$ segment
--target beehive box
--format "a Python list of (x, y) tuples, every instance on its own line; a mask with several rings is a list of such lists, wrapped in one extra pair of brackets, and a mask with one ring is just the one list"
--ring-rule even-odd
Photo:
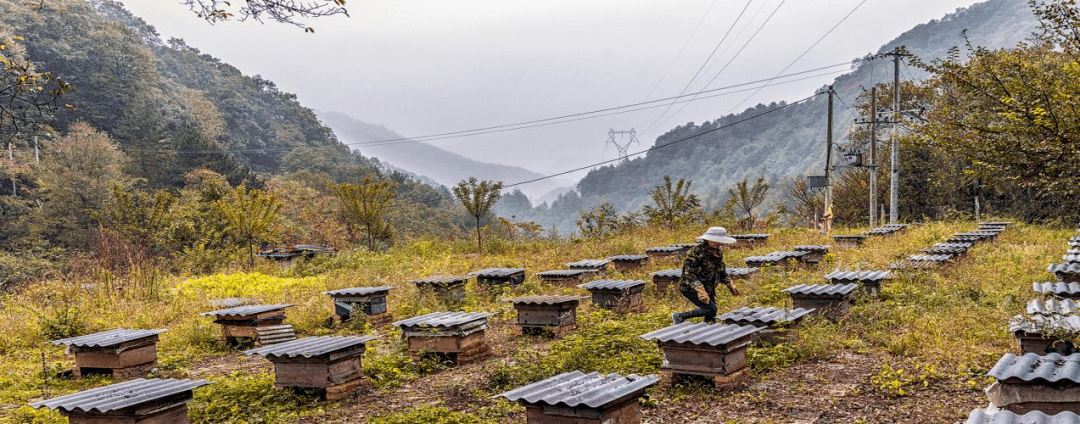
[(748, 279), (757, 274), (760, 268), (754, 267), (736, 267), (734, 268), (727, 268), (726, 272), (730, 280), (744, 280)]
[(985, 391), (993, 407), (1018, 414), (1025, 414), (1036, 410), (1052, 416), (1067, 411), (1074, 412), (1080, 410), (1080, 354), (1062, 355), (1055, 353), (1043, 355), (1028, 353), (1021, 356), (1006, 353), (986, 375), (998, 380)]
[(1037, 354), (1058, 353), (1070, 354), (1075, 351), (1075, 347), (1071, 341), (1080, 335), (1080, 316), (1052, 314), (1037, 314), (1029, 316), (1018, 315), (1009, 320), (1009, 331), (1019, 343), (1021, 353), (1033, 353)]
[(606, 258), (606, 260), (613, 264), (616, 271), (623, 272), (638, 269), (643, 267), (649, 262), (649, 255), (616, 255)]
[(1048, 282), (1034, 282), (1032, 285), (1035, 292), (1042, 295), (1051, 296), (1077, 300), (1080, 299), (1080, 283)]
[(588, 277), (596, 275), (595, 271), (583, 269), (570, 269), (566, 270), (553, 270), (537, 273), (536, 276), (542, 281), (549, 283), (565, 286), (575, 286)]
[(481, 286), (508, 285), (515, 286), (521, 284), (525, 281), (526, 268), (487, 268), (469, 273), (477, 278), (477, 283)]
[(832, 238), (837, 247), (857, 247), (862, 245), (866, 237), (867, 236), (861, 235), (833, 235)]
[(795, 342), (798, 338), (798, 332), (803, 318), (814, 311), (800, 308), (790, 309), (781, 309), (773, 307), (742, 307), (717, 317), (718, 321), (730, 324), (749, 325), (761, 328), (760, 339), (769, 343)]
[(686, 376), (704, 376), (717, 387), (728, 388), (745, 382), (749, 375), (746, 357), (746, 347), (756, 338), (761, 328), (750, 326), (683, 322), (640, 336), (646, 340), (656, 340), (659, 346), (664, 352), (664, 363), (661, 369), (672, 382)]
[(272, 305), (249, 305), (241, 306), (203, 313), (199, 315), (215, 317), (214, 322), (221, 325), (222, 340), (230, 344), (237, 344), (241, 338), (258, 342), (259, 328), (280, 326), (286, 318), (285, 309), (294, 305), (290, 304), (274, 304)]
[(464, 300), (466, 292), (466, 283), (472, 277), (468, 276), (433, 276), (429, 277), (411, 280), (407, 283), (415, 284), (421, 293), (431, 293), (441, 301), (452, 304), (455, 304)]
[(609, 265), (610, 261), (606, 259), (586, 259), (565, 264), (571, 270), (583, 270), (592, 272), (592, 274), (601, 277), (605, 276)]
[(446, 358), (460, 365), (480, 359), (487, 355), (490, 350), (486, 342), (485, 331), (488, 327), (487, 318), (491, 314), (484, 312), (436, 312), (391, 323), (402, 329), (402, 337), (407, 340), (410, 355), (415, 361), (419, 361), (425, 353), (433, 353)]
[(642, 292), (646, 283), (642, 280), (597, 280), (577, 286), (591, 292), (593, 303), (600, 307), (620, 313), (632, 312), (640, 308), (642, 300)]
[(671, 245), (667, 246), (662, 246), (650, 247), (645, 249), (645, 254), (655, 261), (658, 260), (666, 260), (679, 261), (692, 245)]
[(586, 297), (570, 295), (533, 295), (506, 299), (504, 301), (512, 303), (517, 312), (517, 324), (525, 334), (540, 334), (547, 331), (557, 335), (576, 327), (576, 310), (581, 300)]
[(834, 271), (825, 275), (824, 278), (828, 280), (833, 284), (840, 284), (857, 283), (862, 286), (864, 293), (871, 296), (879, 296), (883, 282), (892, 278), (892, 273), (889, 271)]
[(799, 308), (813, 310), (827, 318), (833, 321), (837, 321), (848, 313), (852, 294), (858, 289), (859, 285), (855, 283), (842, 284), (810, 285), (806, 284), (790, 287), (782, 291), (789, 293), (792, 300), (794, 308)]
[(72, 371), (76, 378), (92, 374), (107, 374), (118, 380), (137, 378), (149, 373), (156, 365), (157, 353), (156, 345), (159, 339), (159, 334), (169, 330), (163, 329), (147, 330), (115, 329), (103, 332), (51, 341), (52, 344), (67, 346), (69, 352), (75, 354), (75, 363)]
[(493, 396), (492, 398), (504, 398), (512, 402), (518, 402), (526, 408), (527, 424), (639, 424), (641, 420), (639, 405), (637, 399), (643, 395), (645, 390), (660, 381), (656, 376), (641, 377), (634, 374), (623, 376), (615, 373), (604, 375), (595, 372), (587, 374), (580, 371), (572, 371)]
[(794, 251), (804, 251), (809, 253), (801, 257), (800, 260), (809, 265), (815, 265), (820, 262), (829, 251), (831, 246), (825, 245), (798, 245), (793, 248)]
[(33, 408), (45, 407), (58, 410), (60, 414), (66, 416), (70, 424), (99, 424), (126, 423), (149, 424), (189, 424), (187, 403), (193, 398), (193, 389), (210, 384), (207, 380), (137, 379), (79, 392), (31, 404)]
[(730, 247), (735, 248), (748, 248), (756, 246), (764, 245), (767, 241), (770, 235), (771, 234), (742, 234), (738, 235), (729, 235), (737, 241)]
[(329, 400), (339, 400), (347, 397), (365, 383), (361, 359), (366, 347), (366, 343), (374, 338), (369, 336), (358, 337), (352, 336), (322, 336), (305, 338), (245, 351), (246, 356), (259, 355), (265, 357), (275, 365), (275, 388), (306, 388), (319, 389), (324, 397)]
[(673, 291), (677, 287), (682, 275), (682, 269), (668, 269), (654, 272), (650, 274), (656, 287), (658, 292), (666, 292), (670, 287)]
[(346, 288), (322, 293), (331, 297), (334, 309), (335, 319), (341, 322), (348, 321), (352, 315), (361, 311), (370, 325), (380, 325), (392, 321), (392, 314), (388, 311), (387, 296), (393, 286), (380, 286), (378, 287), (364, 287)]
[(1047, 271), (1054, 274), (1060, 282), (1071, 283), (1076, 283), (1080, 282), (1080, 263), (1061, 263), (1057, 264), (1052, 264), (1048, 266)]

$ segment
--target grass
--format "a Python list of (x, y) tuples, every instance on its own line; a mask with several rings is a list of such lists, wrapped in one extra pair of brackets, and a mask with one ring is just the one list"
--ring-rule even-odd
[[(162, 275), (153, 279), (95, 274), (29, 283), (1, 297), (0, 301), (0, 423), (63, 422), (56, 412), (29, 410), (26, 403), (106, 384), (109, 378), (74, 380), (61, 377), (73, 364), (73, 357), (46, 342), (55, 338), (119, 328), (169, 328), (160, 338), (158, 375), (182, 379), (207, 373), (198, 364), (235, 353), (217, 342), (218, 327), (197, 313), (210, 310), (208, 301), (223, 297), (256, 297), (267, 303), (292, 303), (287, 320), (300, 336), (362, 333), (377, 336), (364, 357), (364, 370), (377, 390), (389, 392), (439, 371), (439, 364), (410, 362), (395, 327), (328, 327), (332, 307), (323, 291), (352, 286), (393, 285), (387, 302), (396, 319), (442, 310), (444, 305), (405, 282), (411, 279), (438, 274), (458, 275), (486, 267), (526, 267), (529, 274), (563, 267), (569, 261), (640, 252), (646, 247), (694, 240), (701, 228), (678, 230), (638, 229), (603, 241), (565, 240), (501, 241), (489, 243), (483, 255), (472, 255), (475, 246), (468, 241), (420, 240), (379, 253), (356, 250), (319, 258), (288, 268), (266, 261), (254, 269), (211, 275)], [(1053, 280), (1044, 267), (1058, 260), (1074, 230), (1018, 224), (1009, 227), (994, 243), (976, 245), (961, 262), (933, 273), (900, 278), (884, 285), (880, 299), (860, 299), (852, 305), (850, 314), (838, 324), (816, 319), (805, 322), (799, 342), (787, 345), (753, 347), (748, 358), (755, 375), (766, 375), (800, 362), (827, 359), (845, 350), (886, 355), (899, 360), (881, 367), (872, 386), (884, 393), (907, 395), (912, 388), (945, 380), (982, 385), (982, 374), (1004, 353), (1015, 351), (1014, 342), (1005, 329), (1008, 318), (1022, 311), (1031, 294), (1030, 282)], [(656, 372), (662, 360), (661, 350), (636, 336), (668, 325), (671, 313), (690, 307), (677, 293), (658, 293), (649, 282), (642, 313), (621, 315), (595, 308), (586, 300), (578, 310), (579, 331), (544, 344), (516, 335), (513, 327), (514, 309), (499, 298), (535, 294), (583, 294), (578, 288), (543, 285), (530, 276), (524, 285), (483, 292), (471, 282), (462, 310), (492, 312), (489, 338), (497, 355), (485, 369), (479, 398), (563, 372), (573, 370), (646, 374)], [(834, 249), (816, 269), (768, 269), (749, 280), (736, 283), (743, 295), (735, 298), (720, 290), (718, 302), (721, 312), (742, 306), (791, 306), (783, 289), (792, 285), (825, 283), (821, 276), (833, 270), (887, 269), (888, 264), (976, 225), (971, 222), (921, 223), (896, 236), (869, 238), (862, 248)], [(281, 398), (268, 386), (271, 376), (228, 372), (211, 376), (216, 384), (197, 390), (191, 416), (194, 422), (263, 422), (322, 416), (335, 404), (313, 403), (307, 398)], [(808, 230), (776, 230), (765, 246), (724, 252), (728, 266), (743, 266), (742, 258), (806, 244), (833, 244), (827, 237)], [(438, 417), (435, 422), (461, 422), (455, 412), (438, 406), (389, 412), (377, 422), (405, 422), (415, 416)], [(648, 272), (680, 266), (674, 262), (660, 262), (635, 271), (611, 273), (610, 278), (649, 280)], [(498, 422), (506, 411), (487, 415), (474, 422)], [(256, 406), (266, 414), (242, 418)], [(840, 229), (833, 234), (851, 234), (867, 229)], [(208, 392), (230, 401), (208, 401)]]

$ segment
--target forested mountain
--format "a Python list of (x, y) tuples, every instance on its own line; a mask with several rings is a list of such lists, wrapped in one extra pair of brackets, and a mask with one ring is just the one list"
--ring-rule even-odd
[[(636, 210), (648, 201), (648, 193), (667, 176), (693, 180), (692, 191), (700, 195), (706, 207), (719, 207), (737, 181), (763, 176), (778, 189), (771, 192), (774, 198), (782, 192), (783, 186), (806, 175), (824, 173), (827, 96), (818, 96), (811, 100), (683, 142), (650, 152), (643, 158), (596, 169), (581, 180), (577, 188), (585, 205), (597, 205), (605, 198), (622, 211)], [(1027, 2), (1012, 0), (991, 0), (960, 9), (940, 19), (919, 25), (881, 47), (877, 53), (890, 51), (900, 45), (924, 61), (947, 55), (952, 47), (964, 45), (963, 31), (972, 45), (993, 48), (1012, 47), (1035, 31), (1036, 22)], [(891, 61), (880, 59), (871, 62), (857, 62), (852, 72), (837, 77), (833, 84), (840, 97), (849, 105), (862, 91), (892, 75)], [(691, 122), (676, 127), (656, 139), (654, 145), (661, 145), (746, 119), (783, 104), (758, 104), (744, 111), (699, 124)], [(846, 136), (850, 129), (851, 116), (844, 112), (844, 103), (836, 102), (834, 136), (841, 145), (848, 143)], [(904, 79), (918, 78), (924, 74), (912, 65), (903, 69)]]
[[(469, 177), (476, 177), (483, 180), (502, 181), (508, 184), (538, 178), (541, 174), (519, 167), (488, 163), (470, 159), (424, 142), (402, 140), (402, 136), (382, 126), (366, 123), (342, 113), (334, 112), (318, 112), (319, 116), (326, 125), (330, 126), (342, 141), (367, 156), (429, 178), (442, 185), (451, 186)], [(522, 187), (530, 197), (537, 198), (555, 188), (556, 183), (545, 180)], [(370, 144), (382, 140), (399, 140), (386, 144)]]

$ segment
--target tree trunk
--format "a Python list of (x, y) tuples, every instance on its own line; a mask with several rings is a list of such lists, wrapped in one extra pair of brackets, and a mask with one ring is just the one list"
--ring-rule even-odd
[(252, 240), (248, 240), (249, 254), (249, 258), (250, 268), (254, 268), (255, 263), (254, 261), (253, 242)]
[(478, 249), (477, 254), (479, 255), (481, 252), (482, 248), (481, 241), (480, 222), (480, 218), (476, 216), (476, 226), (478, 245)]

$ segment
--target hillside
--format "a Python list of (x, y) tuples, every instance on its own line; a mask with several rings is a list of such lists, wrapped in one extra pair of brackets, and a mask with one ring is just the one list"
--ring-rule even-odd
[[(824, 168), (827, 106), (827, 96), (818, 96), (811, 100), (731, 127), (648, 153), (645, 157), (597, 169), (584, 176), (577, 187), (586, 204), (593, 205), (605, 198), (622, 211), (635, 210), (648, 201), (647, 194), (665, 175), (693, 180), (693, 191), (701, 196), (707, 206), (719, 206), (737, 181), (765, 176), (776, 189), (771, 192), (775, 198), (789, 182), (809, 174), (821, 174)], [(876, 53), (890, 51), (897, 46), (905, 46), (908, 51), (925, 61), (948, 54), (949, 48), (965, 44), (960, 34), (964, 29), (972, 45), (994, 48), (1011, 47), (1034, 31), (1035, 20), (1026, 3), (1013, 0), (992, 0), (959, 10), (942, 18), (915, 27), (882, 46)], [(841, 145), (846, 144), (852, 115), (845, 111), (845, 104), (852, 107), (856, 97), (874, 83), (884, 82), (891, 73), (891, 65), (886, 59), (858, 63), (852, 72), (838, 77), (832, 82), (842, 101), (836, 104), (837, 123), (834, 127), (835, 140)], [(681, 124), (656, 139), (654, 147), (749, 118), (783, 104), (758, 104), (740, 113), (724, 116), (708, 122)], [(915, 67), (907, 66), (902, 69), (902, 79), (917, 78), (922, 75)]]
[[(401, 140), (402, 136), (382, 126), (366, 123), (339, 112), (318, 112), (319, 116), (325, 124), (333, 129), (335, 134), (345, 143), (364, 155), (429, 178), (443, 185), (452, 186), (469, 177), (476, 177), (484, 180), (501, 181), (508, 184), (538, 178), (541, 174), (518, 167), (476, 161), (423, 142), (412, 141), (404, 142), (395, 142), (385, 145), (364, 145), (373, 141), (390, 140)], [(552, 181), (542, 181), (523, 186), (522, 189), (529, 197), (537, 199), (557, 187)]]

